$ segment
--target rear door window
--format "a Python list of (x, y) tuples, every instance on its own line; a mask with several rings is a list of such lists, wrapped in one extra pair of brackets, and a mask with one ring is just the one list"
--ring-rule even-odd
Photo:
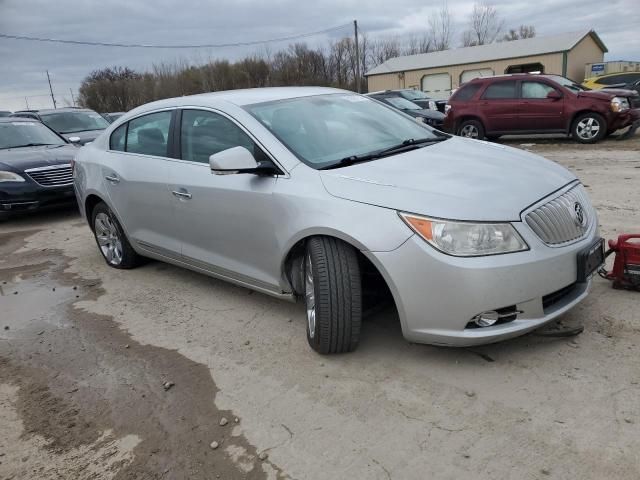
[(516, 80), (505, 81), (497, 82), (490, 84), (486, 89), (483, 95), (483, 99), (513, 99), (517, 98), (516, 85)]
[(128, 128), (125, 148), (127, 152), (141, 154), (164, 157), (168, 156), (167, 149), (172, 113), (172, 111), (162, 111), (135, 118), (128, 123)]

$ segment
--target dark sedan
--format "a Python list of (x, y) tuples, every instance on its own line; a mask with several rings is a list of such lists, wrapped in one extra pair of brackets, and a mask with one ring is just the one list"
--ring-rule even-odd
[(73, 186), (72, 161), (78, 149), (47, 127), (38, 121), (20, 118), (0, 118), (0, 221), (12, 214), (65, 205), (73, 205), (75, 201)]
[(380, 101), (409, 115), (426, 124), (438, 129), (442, 130), (443, 123), (445, 115), (437, 110), (425, 109), (393, 92), (377, 93), (368, 94), (370, 97)]
[(27, 110), (15, 112), (12, 117), (32, 118), (40, 121), (72, 143), (83, 145), (93, 141), (103, 130), (109, 126), (109, 122), (102, 116), (93, 110), (70, 107), (66, 108), (41, 110)]

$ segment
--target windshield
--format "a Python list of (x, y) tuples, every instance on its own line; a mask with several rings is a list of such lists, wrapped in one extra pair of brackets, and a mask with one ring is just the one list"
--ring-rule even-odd
[(421, 107), (414, 103), (404, 98), (400, 97), (387, 97), (383, 99), (395, 107), (402, 110), (420, 110)]
[(430, 99), (430, 97), (423, 92), (418, 90), (403, 90), (401, 93), (403, 97), (404, 97), (410, 100), (419, 100)]
[(549, 75), (545, 77), (554, 81), (564, 87), (576, 92), (590, 90), (565, 77), (557, 75)]
[(437, 134), (429, 128), (369, 98), (353, 94), (327, 94), (249, 105), (244, 108), (267, 128), (290, 150), (305, 163), (315, 169), (323, 168), (336, 163), (348, 156), (360, 156), (392, 147), (408, 139), (441, 138), (443, 134)]
[(60, 137), (40, 123), (31, 121), (16, 121), (12, 122), (0, 122), (0, 149), (6, 149), (32, 145), (61, 145), (66, 143)]
[(91, 130), (99, 130), (107, 128), (109, 124), (102, 116), (97, 113), (88, 111), (75, 111), (71, 112), (65, 112), (41, 114), (42, 122), (57, 132), (65, 134)]

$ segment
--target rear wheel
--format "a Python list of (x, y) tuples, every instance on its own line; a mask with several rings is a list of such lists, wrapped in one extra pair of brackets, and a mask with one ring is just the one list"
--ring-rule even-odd
[(606, 120), (601, 115), (594, 112), (587, 112), (576, 117), (572, 126), (572, 135), (575, 140), (581, 143), (589, 144), (598, 142), (606, 136), (607, 129)]
[(485, 136), (485, 131), (483, 126), (481, 122), (477, 120), (464, 120), (459, 126), (457, 131), (457, 135), (460, 136), (475, 139), (483, 139)]
[(326, 237), (314, 237), (307, 242), (304, 266), (305, 300), (307, 323), (307, 338), (310, 345), (317, 352), (323, 354), (351, 352), (356, 348), (359, 340), (362, 312), (361, 274), (357, 254), (354, 248), (334, 238)]
[(112, 211), (104, 202), (100, 202), (94, 208), (92, 214), (92, 225), (95, 238), (101, 253), (109, 266), (120, 269), (128, 269), (133, 268), (140, 263), (141, 258), (132, 248), (121, 226)]

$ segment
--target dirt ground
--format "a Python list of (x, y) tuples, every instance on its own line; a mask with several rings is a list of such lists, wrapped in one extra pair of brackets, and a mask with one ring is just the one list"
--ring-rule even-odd
[[(585, 332), (575, 338), (553, 339), (531, 334), (508, 342), (469, 349), (452, 349), (410, 344), (402, 338), (396, 314), (391, 307), (365, 320), (360, 348), (351, 355), (320, 357), (306, 345), (303, 305), (286, 303), (195, 273), (154, 261), (129, 272), (106, 267), (87, 227), (73, 211), (32, 215), (0, 225), (0, 479), (394, 479), (640, 479), (640, 293), (613, 290), (606, 281), (596, 277), (591, 297), (563, 318), (565, 324), (584, 324)], [(624, 142), (609, 140), (595, 146), (581, 146), (564, 139), (505, 139), (502, 143), (535, 151), (573, 170), (587, 187), (600, 216), (602, 236), (611, 238), (622, 232), (640, 232), (640, 136)]]

